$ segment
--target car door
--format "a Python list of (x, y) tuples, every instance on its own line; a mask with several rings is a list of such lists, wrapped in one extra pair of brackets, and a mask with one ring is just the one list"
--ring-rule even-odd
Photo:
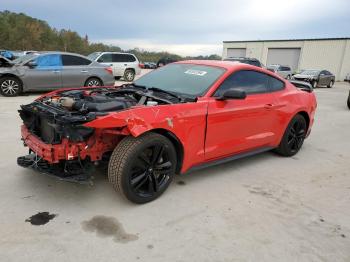
[(119, 67), (118, 63), (114, 62), (113, 59), (113, 54), (111, 53), (103, 53), (97, 60), (97, 62), (102, 64), (108, 66), (112, 67), (114, 77), (115, 76), (121, 76), (119, 72)]
[(115, 68), (116, 75), (121, 76), (125, 75), (124, 74), (125, 68), (126, 70), (127, 65), (125, 61), (125, 55), (123, 54), (118, 53), (114, 53), (112, 56), (113, 64)]
[(66, 54), (62, 54), (62, 66), (63, 64), (62, 73), (62, 86), (66, 88), (69, 87), (79, 87), (84, 86), (85, 82), (88, 78), (90, 73), (89, 70), (89, 66), (87, 66), (93, 62), (83, 57), (74, 55)]
[[(207, 128), (205, 148), (205, 159), (209, 160), (255, 149), (263, 147), (268, 147), (275, 139), (274, 125), (276, 124), (276, 113), (273, 108), (276, 101), (274, 95), (268, 90), (269, 80), (267, 75), (260, 72), (248, 70), (243, 70), (234, 73), (227, 78), (220, 86), (215, 93), (209, 100), (207, 122)], [(231, 89), (229, 88), (245, 90), (248, 96), (242, 100), (218, 100), (217, 97), (221, 96), (225, 90)]]
[(325, 71), (325, 75), (327, 76), (326, 80), (327, 78), (327, 83), (326, 81), (325, 85), (329, 85), (332, 80), (333, 80), (333, 76), (332, 73), (326, 70), (323, 71)]
[(62, 62), (60, 54), (44, 54), (38, 56), (32, 60), (25, 64), (25, 70), (24, 75), (22, 78), (23, 81), (28, 90), (51, 90), (63, 87), (62, 86), (62, 80), (61, 76), (62, 68)]

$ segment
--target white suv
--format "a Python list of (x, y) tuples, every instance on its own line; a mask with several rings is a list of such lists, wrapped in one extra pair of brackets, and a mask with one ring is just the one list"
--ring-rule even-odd
[(134, 55), (129, 53), (111, 52), (95, 52), (87, 56), (92, 60), (96, 61), (107, 66), (111, 66), (113, 70), (113, 74), (116, 80), (117, 80), (123, 77), (125, 81), (129, 81), (130, 82), (134, 80), (135, 76), (141, 74), (141, 69), (138, 58)]

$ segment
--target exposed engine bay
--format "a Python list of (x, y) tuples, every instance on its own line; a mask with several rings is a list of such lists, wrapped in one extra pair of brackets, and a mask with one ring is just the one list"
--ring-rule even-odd
[(105, 88), (77, 89), (65, 91), (46, 97), (44, 97), (29, 104), (21, 106), (20, 115), (25, 125), (33, 135), (34, 134), (47, 144), (56, 144), (60, 143), (62, 138), (67, 138), (71, 141), (77, 142), (86, 140), (92, 134), (94, 130), (84, 126), (82, 124), (93, 120), (97, 117), (106, 115), (111, 112), (116, 112), (127, 109), (134, 106), (154, 106), (164, 104), (169, 104), (182, 102), (176, 97), (165, 94), (157, 94), (153, 91), (124, 87), (120, 88)]

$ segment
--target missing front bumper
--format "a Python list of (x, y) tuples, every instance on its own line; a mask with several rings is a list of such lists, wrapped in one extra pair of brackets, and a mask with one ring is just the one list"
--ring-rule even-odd
[(30, 168), (41, 173), (54, 177), (60, 180), (77, 183), (84, 184), (92, 184), (93, 175), (92, 175), (95, 169), (94, 165), (88, 161), (81, 161), (77, 160), (71, 161), (62, 161), (56, 164), (51, 164), (34, 153), (30, 153), (29, 155), (23, 156), (17, 158), (17, 164), (22, 167), (26, 168)]

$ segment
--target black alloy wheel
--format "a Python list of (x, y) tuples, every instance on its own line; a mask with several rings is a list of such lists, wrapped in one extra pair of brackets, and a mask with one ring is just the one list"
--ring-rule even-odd
[(150, 133), (136, 138), (131, 136), (123, 139), (117, 146), (112, 155), (110, 160), (108, 173), (109, 179), (116, 189), (122, 193), (126, 198), (136, 203), (145, 203), (153, 200), (160, 196), (167, 188), (171, 182), (175, 173), (176, 165), (176, 152), (172, 143), (165, 137), (155, 133)]
[(296, 154), (301, 148), (305, 139), (307, 130), (307, 124), (305, 119), (302, 115), (298, 114), (292, 119), (284, 133), (283, 137), (279, 146), (276, 150), (276, 152), (284, 156), (292, 156)]

